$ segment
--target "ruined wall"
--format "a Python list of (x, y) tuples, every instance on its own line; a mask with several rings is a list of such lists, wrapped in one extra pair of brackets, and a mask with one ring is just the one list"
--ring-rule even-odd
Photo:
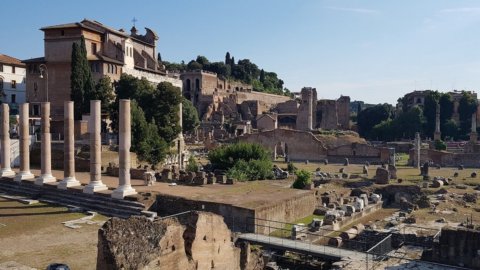
[(224, 221), (232, 231), (236, 231), (245, 232), (249, 226), (247, 226), (247, 220), (251, 220), (255, 215), (255, 211), (251, 209), (243, 208), (229, 204), (206, 201), (192, 200), (181, 197), (162, 194), (157, 196), (156, 208), (151, 210), (157, 211), (160, 216), (166, 216), (193, 210), (196, 211), (206, 211), (221, 215), (224, 219)]
[(165, 195), (158, 195), (157, 198), (156, 208), (151, 210), (156, 210), (160, 216), (171, 215), (191, 210), (211, 212), (222, 216), (229, 229), (235, 232), (254, 232), (255, 230), (260, 233), (267, 233), (268, 229), (254, 226), (255, 222), (254, 218), (270, 219), (282, 222), (292, 222), (299, 219), (313, 214), (316, 200), (313, 192), (307, 192), (291, 198), (265, 206), (248, 208), (222, 203), (207, 201), (202, 201), (186, 199), (181, 197)]
[(293, 222), (301, 218), (312, 215), (315, 209), (316, 205), (316, 199), (313, 191), (306, 195), (302, 194), (290, 199), (286, 200), (281, 203), (273, 204), (268, 206), (260, 207), (255, 210), (255, 218), (257, 218), (255, 228), (257, 233), (265, 234), (269, 234), (271, 230), (269, 231), (268, 225), (274, 226), (278, 226), (280, 225), (271, 223), (270, 225), (268, 221), (262, 221), (262, 219), (285, 222)]
[(337, 101), (337, 110), (338, 124), (340, 125), (341, 129), (350, 129), (350, 97), (346, 96), (341, 96)]
[[(329, 161), (336, 162), (343, 162), (345, 158), (349, 158), (350, 163), (364, 163), (367, 161), (376, 163), (381, 162), (388, 162), (388, 154), (386, 157), (382, 155), (382, 150), (384, 148), (371, 146), (373, 145), (365, 144), (352, 143), (347, 145), (343, 145), (332, 149), (328, 149), (327, 154)], [(388, 147), (384, 149), (388, 152)]]
[[(439, 164), (443, 166), (450, 166), (455, 167), (461, 165), (468, 167), (472, 167), (476, 168), (480, 167), (479, 153), (455, 153), (451, 152), (441, 151), (430, 149), (421, 149), (420, 164), (422, 164), (427, 161), (432, 161), (436, 164)], [(414, 149), (410, 149), (409, 162), (411, 165), (415, 157), (415, 153)]]
[(263, 146), (268, 149), (271, 153), (275, 153), (275, 148), (277, 144), (284, 142), (288, 149), (287, 156), (289, 160), (299, 160), (322, 161), (326, 158), (327, 150), (323, 143), (315, 137), (312, 133), (305, 131), (282, 129), (277, 129), (273, 130), (252, 134), (246, 134), (237, 138), (241, 141), (261, 144)]
[(441, 229), (441, 234), (438, 240), (434, 242), (432, 250), (425, 251), (422, 255), (422, 259), (445, 264), (456, 265), (474, 269), (480, 269), (480, 257), (478, 253), (480, 249), (480, 231), (460, 228), (450, 228), (446, 227)]
[(220, 216), (211, 213), (201, 212), (193, 212), (174, 218), (169, 218), (152, 222), (143, 217), (133, 217), (127, 220), (113, 218), (106, 222), (98, 234), (98, 252), (96, 269), (106, 270), (123, 269), (163, 269), (167, 270), (202, 269), (240, 269), (240, 248), (234, 247), (231, 233)]
[(296, 114), (298, 110), (299, 106), (297, 100), (288, 100), (288, 101), (281, 103), (277, 104), (275, 108), (275, 111), (280, 114), (285, 114), (283, 113), (292, 114)]
[(272, 130), (277, 128), (277, 115), (275, 114), (268, 114), (270, 115), (265, 114), (259, 116), (256, 121), (256, 128), (260, 131)]
[(237, 98), (237, 102), (240, 103), (247, 100), (257, 100), (265, 103), (266, 104), (271, 105), (268, 107), (270, 107), (276, 104), (284, 102), (291, 99), (290, 97), (260, 92), (250, 91), (252, 92), (236, 92)]
[(308, 87), (304, 87), (301, 91), (301, 103), (299, 107), (296, 122), (296, 130), (311, 130), (316, 127), (317, 95), (315, 88)]
[(317, 103), (317, 107), (316, 114), (318, 115), (316, 125), (322, 129), (338, 129), (337, 102), (334, 100), (319, 100)]

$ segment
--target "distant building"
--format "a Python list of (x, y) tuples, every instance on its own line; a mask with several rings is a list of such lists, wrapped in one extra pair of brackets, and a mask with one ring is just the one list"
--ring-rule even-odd
[(146, 27), (146, 35), (140, 35), (133, 26), (129, 34), (122, 29), (116, 30), (96, 21), (86, 19), (79, 22), (43, 27), (45, 56), (23, 61), (27, 66), (28, 71), (26, 77), (27, 100), (30, 104), (30, 111), (32, 116), (40, 116), (40, 102), (51, 101), (51, 116), (53, 121), (63, 121), (63, 102), (71, 99), (70, 81), (72, 44), (79, 41), (83, 35), (86, 44), (87, 56), (94, 79), (98, 80), (106, 76), (110, 77), (113, 83), (119, 80), (122, 73), (130, 74), (138, 78), (145, 78), (155, 84), (165, 81), (170, 82), (181, 89), (183, 84), (178, 77), (168, 75), (162, 64), (157, 61), (157, 50), (156, 45), (158, 38), (157, 33)]
[(2, 101), (9, 104), (12, 114), (18, 114), (18, 103), (25, 103), (25, 94), (26, 86), (25, 82), (26, 78), (26, 70), (25, 65), (20, 60), (13, 57), (2, 54), (0, 54), (0, 91), (1, 95), (0, 97)]

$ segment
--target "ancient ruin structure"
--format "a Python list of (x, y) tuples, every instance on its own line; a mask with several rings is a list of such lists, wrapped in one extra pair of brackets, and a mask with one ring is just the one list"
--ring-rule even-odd
[(75, 178), (75, 149), (74, 126), (74, 105), (73, 101), (65, 101), (64, 104), (64, 179), (59, 183), (58, 188), (63, 189), (67, 189), (68, 187), (79, 186), (80, 182)]
[(441, 104), (437, 103), (436, 108), (435, 129), (434, 134), (434, 140), (437, 141), (437, 140), (441, 140), (440, 121), (440, 105)]
[(42, 102), (41, 105), (41, 175), (36, 179), (35, 184), (39, 185), (43, 185), (44, 183), (55, 182), (56, 178), (52, 176), (51, 169), (51, 144), (50, 121), (50, 102)]
[(301, 99), (302, 101), (299, 107), (296, 122), (296, 129), (301, 130), (312, 130), (316, 125), (317, 97), (317, 93), (315, 88), (308, 87), (304, 87), (301, 91)]
[(34, 175), (30, 171), (30, 160), (29, 137), (29, 107), (27, 103), (24, 103), (19, 106), (20, 110), (19, 124), (19, 136), (20, 158), (20, 168), (19, 172), (15, 177), (15, 181), (20, 181), (34, 178)]
[(248, 269), (263, 269), (263, 267), (255, 268), (249, 264), (258, 262), (250, 252), (250, 248), (247, 244), (243, 249), (234, 246), (231, 233), (221, 216), (206, 212), (190, 212), (175, 218), (169, 218), (152, 222), (143, 217), (133, 217), (127, 220), (114, 218), (107, 221), (99, 231), (97, 264), (96, 269), (106, 270), (127, 269), (163, 269), (167, 270), (202, 269), (229, 269), (233, 270)]
[(120, 103), (119, 113), (121, 121), (119, 123), (119, 186), (112, 194), (113, 198), (123, 199), (125, 196), (130, 195), (136, 194), (136, 191), (131, 187), (130, 178), (130, 158), (131, 136), (131, 123), (130, 104), (130, 100), (122, 99)]
[(10, 137), (9, 126), (10, 128), (9, 121), (9, 108), (8, 104), (4, 103), (1, 106), (1, 118), (2, 126), (0, 131), (1, 149), (2, 158), (1, 159), (1, 164), (0, 177), (6, 177), (15, 175), (11, 168), (10, 149)]
[(90, 103), (90, 116), (89, 123), (90, 145), (90, 183), (82, 190), (86, 193), (93, 193), (97, 191), (108, 190), (107, 186), (102, 182), (101, 177), (101, 111), (101, 105), (99, 100), (91, 100)]
[(277, 115), (278, 123), (278, 128), (285, 128), (301, 130), (311, 130), (321, 128), (321, 129), (330, 130), (341, 129), (346, 130), (350, 129), (350, 98), (347, 96), (342, 96), (336, 100), (327, 100), (325, 99), (317, 100), (317, 93), (315, 88), (309, 87), (304, 87), (300, 93), (300, 104), (298, 104), (296, 100), (289, 101), (278, 104), (271, 110)]
[(476, 114), (478, 114), (475, 112), (472, 114), (471, 125), (470, 141), (472, 144), (476, 144), (477, 142), (478, 135), (476, 130), (477, 126)]
[(326, 135), (304, 131), (285, 129), (276, 129), (257, 133), (248, 134), (238, 137), (239, 141), (250, 142), (260, 144), (266, 148), (272, 153), (276, 154), (283, 153), (287, 161), (302, 161), (306, 160), (313, 161), (323, 161), (327, 159), (334, 162), (343, 162), (346, 157), (353, 163), (363, 163), (366, 161), (377, 163), (385, 162), (386, 164), (390, 159), (390, 150), (385, 147), (375, 147), (369, 144), (355, 133), (350, 131), (346, 134), (332, 135)]
[[(29, 104), (25, 103), (20, 105), (19, 133), (20, 141), (20, 169), (16, 176), (10, 166), (10, 148), (8, 104), (1, 104), (1, 113), (0, 142), (2, 145), (2, 172), (6, 172), (1, 177), (14, 177), (15, 181), (20, 182), (24, 180), (34, 179), (34, 175), (30, 171), (30, 164), (28, 112)], [(113, 191), (111, 196), (117, 199), (121, 199), (127, 196), (137, 194), (130, 184), (130, 165), (131, 127), (130, 100), (121, 100), (119, 119), (120, 126), (119, 138), (120, 142), (119, 147), (119, 185), (117, 189)], [(90, 105), (91, 111), (89, 121), (90, 145), (90, 183), (83, 188), (83, 192), (91, 194), (98, 191), (102, 191), (108, 189), (101, 179), (101, 133), (100, 120), (101, 118), (100, 101), (96, 100), (91, 100)], [(58, 189), (67, 189), (82, 184), (75, 178), (75, 157), (74, 116), (73, 101), (65, 101), (64, 106), (64, 132), (65, 136), (64, 141), (64, 179), (57, 184)], [(42, 103), (41, 134), (41, 175), (35, 179), (35, 185), (42, 185), (46, 183), (53, 183), (57, 181), (52, 175), (51, 166), (51, 142), (49, 108), (49, 102)]]

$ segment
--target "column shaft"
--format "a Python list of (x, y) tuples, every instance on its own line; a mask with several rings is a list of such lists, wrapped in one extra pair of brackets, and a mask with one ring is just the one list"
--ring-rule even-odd
[(130, 158), (131, 136), (131, 123), (130, 100), (125, 99), (121, 99), (119, 106), (119, 163), (119, 186), (112, 194), (112, 198), (122, 199), (126, 196), (136, 194), (136, 192), (131, 186), (130, 166), (131, 162)]
[(29, 149), (30, 145), (29, 130), (29, 103), (20, 104), (19, 117), (19, 144), (20, 150), (19, 148), (20, 160), (20, 169), (19, 173), (15, 177), (15, 181), (19, 181), (27, 179), (33, 179), (34, 175), (30, 171), (30, 159), (29, 154), (30, 156)]
[(52, 176), (51, 169), (51, 144), (50, 121), (50, 102), (42, 102), (41, 105), (41, 175), (36, 179), (35, 184), (40, 185), (50, 182), (55, 182), (56, 178)]
[(63, 189), (74, 186), (79, 186), (80, 182), (75, 178), (75, 149), (74, 126), (74, 105), (73, 101), (65, 101), (64, 104), (64, 179), (59, 183), (58, 188)]
[(11, 148), (10, 141), (10, 136), (9, 132), (10, 128), (9, 121), (9, 108), (8, 104), (4, 103), (1, 106), (1, 132), (0, 136), (1, 142), (1, 164), (2, 168), (0, 171), (0, 177), (8, 177), (16, 175), (11, 169), (10, 146)]
[(86, 193), (93, 193), (97, 191), (107, 190), (108, 189), (106, 185), (102, 183), (101, 176), (101, 104), (99, 100), (90, 100), (90, 117), (89, 122), (90, 150), (90, 183), (82, 190)]

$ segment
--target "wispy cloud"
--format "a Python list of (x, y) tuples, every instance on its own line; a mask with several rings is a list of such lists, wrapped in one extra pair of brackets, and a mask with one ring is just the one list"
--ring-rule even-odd
[(442, 13), (473, 13), (475, 14), (480, 13), (480, 7), (462, 7), (460, 8), (455, 8), (443, 9), (438, 12)]
[(379, 11), (378, 10), (362, 8), (352, 8), (334, 7), (325, 7), (328, 9), (338, 11), (342, 11), (356, 13), (368, 14), (379, 13)]

